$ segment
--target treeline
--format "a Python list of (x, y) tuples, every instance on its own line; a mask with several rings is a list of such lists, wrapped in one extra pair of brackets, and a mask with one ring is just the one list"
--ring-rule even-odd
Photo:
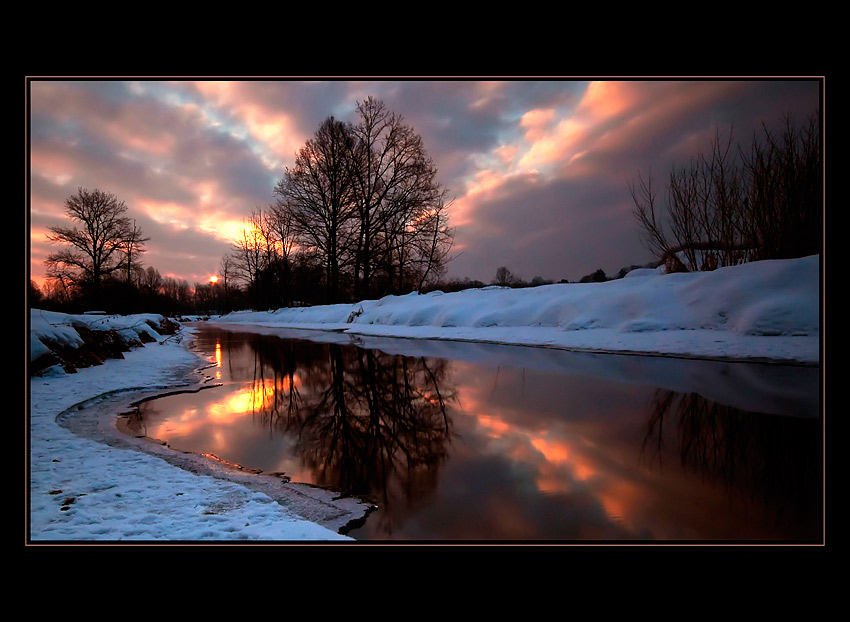
[(221, 285), (209, 283), (190, 283), (184, 279), (163, 276), (156, 268), (150, 267), (143, 269), (134, 267), (129, 281), (120, 278), (108, 277), (102, 280), (95, 298), (91, 289), (80, 284), (58, 279), (48, 279), (41, 288), (33, 279), (29, 282), (28, 300), (30, 308), (76, 313), (97, 310), (118, 314), (155, 313), (168, 316), (222, 313), (225, 307), (225, 298), (229, 298), (232, 309), (244, 308), (246, 304), (245, 294), (237, 288), (232, 288), (226, 293)]
[(360, 300), (419, 290), (438, 279), (445, 269), (454, 234), (448, 223), (446, 191), (437, 180), (437, 170), (415, 131), (381, 102), (370, 97), (356, 104), (357, 121), (348, 124), (329, 116), (296, 155), (294, 166), (287, 169), (272, 191), (273, 203), (254, 210), (243, 226), (242, 237), (222, 260), (220, 272), (225, 283), (239, 282), (255, 309), (305, 304), (324, 304)]
[(754, 135), (749, 146), (736, 144), (731, 134), (724, 138), (718, 131), (708, 154), (701, 154), (692, 159), (689, 165), (671, 170), (665, 185), (665, 206), (660, 206), (651, 175), (641, 176), (630, 184), (630, 191), (635, 205), (634, 214), (641, 228), (647, 248), (672, 271), (706, 270), (757, 260), (796, 258), (820, 253), (823, 230), (823, 166), (819, 114), (813, 114), (800, 128), (789, 115), (778, 132), (763, 126), (762, 133)]

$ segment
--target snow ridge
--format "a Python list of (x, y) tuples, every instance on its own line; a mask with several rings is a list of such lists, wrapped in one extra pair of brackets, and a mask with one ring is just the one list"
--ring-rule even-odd
[(519, 289), (492, 287), (449, 293), (409, 294), (356, 303), (280, 309), (266, 312), (247, 311), (230, 313), (215, 322), (273, 327), (335, 330), (364, 335), (495, 342), (508, 344), (720, 358), (749, 358), (814, 363), (819, 361), (820, 325), (820, 256), (799, 259), (761, 261), (704, 272), (667, 274), (654, 270), (641, 270), (626, 278), (600, 283), (559, 284)]

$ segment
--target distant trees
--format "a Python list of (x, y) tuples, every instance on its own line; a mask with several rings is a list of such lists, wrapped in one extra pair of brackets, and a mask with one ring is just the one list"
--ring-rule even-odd
[(73, 288), (81, 292), (95, 304), (101, 303), (101, 289), (104, 279), (125, 267), (128, 283), (134, 264), (134, 258), (144, 252), (144, 243), (148, 240), (126, 215), (127, 205), (111, 193), (95, 189), (91, 191), (79, 187), (78, 192), (65, 201), (66, 215), (79, 226), (67, 227), (50, 227), (51, 234), (47, 235), (51, 242), (63, 244), (68, 247), (50, 254), (45, 261), (49, 278), (57, 280), (65, 287)]
[(755, 135), (748, 150), (733, 143), (731, 133), (726, 139), (717, 133), (711, 145), (711, 153), (697, 155), (688, 166), (672, 170), (666, 183), (666, 211), (662, 212), (657, 203), (657, 193), (651, 174), (645, 178), (641, 175), (628, 186), (635, 206), (634, 214), (641, 228), (646, 247), (659, 259), (668, 263), (668, 269), (685, 270), (704, 270), (759, 259), (778, 259), (799, 257), (820, 252), (823, 220), (822, 156), (818, 116), (813, 114), (802, 128), (797, 128), (789, 116), (779, 134), (763, 126), (763, 136)]
[(108, 191), (80, 189), (65, 201), (65, 212), (74, 225), (50, 227), (50, 241), (66, 247), (48, 255), (45, 261), (47, 280), (41, 288), (31, 280), (28, 293), (29, 307), (76, 312), (97, 308), (112, 313), (154, 312), (166, 314), (191, 313), (199, 309), (203, 312), (209, 312), (208, 295), (203, 286), (196, 284), (193, 289), (187, 281), (164, 276), (154, 267), (143, 268), (140, 259), (149, 240), (135, 222), (127, 216), (128, 209), (125, 203)]
[(598, 269), (592, 273), (585, 276), (579, 279), (579, 283), (599, 283), (604, 282), (610, 280), (602, 269)]
[(493, 282), (493, 284), (501, 286), (510, 286), (516, 284), (519, 280), (507, 267), (503, 266), (497, 269)]

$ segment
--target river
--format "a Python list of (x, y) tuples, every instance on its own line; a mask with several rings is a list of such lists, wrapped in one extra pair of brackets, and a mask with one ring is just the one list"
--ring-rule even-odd
[(808, 543), (821, 541), (823, 498), (823, 430), (818, 367), (700, 361), (662, 357), (578, 353), (552, 349), (401, 339), (361, 339), (337, 333), (236, 328), (197, 324), (194, 346), (210, 361), (208, 389), (143, 402), (129, 422), (132, 432), (160, 439), (176, 449), (209, 454), (217, 459), (368, 500), (377, 508), (347, 535), (359, 540), (475, 542), (649, 542)]

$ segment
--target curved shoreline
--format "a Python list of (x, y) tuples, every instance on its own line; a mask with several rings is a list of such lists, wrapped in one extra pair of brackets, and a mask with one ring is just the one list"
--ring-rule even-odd
[[(138, 434), (126, 426), (126, 418), (140, 403), (177, 393), (198, 392), (218, 385), (203, 385), (209, 379), (193, 382), (190, 376), (201, 373), (210, 366), (202, 365), (184, 372), (186, 384), (142, 388), (138, 387), (104, 393), (67, 408), (56, 416), (57, 424), (77, 435), (121, 449), (141, 451), (160, 458), (172, 465), (197, 475), (206, 475), (242, 485), (254, 491), (266, 494), (283, 507), (304, 519), (342, 534), (353, 524), (363, 520), (374, 507), (357, 499), (342, 496), (332, 491), (286, 479), (237, 465), (209, 456), (172, 447), (165, 441)], [(191, 341), (186, 347), (194, 351)]]

